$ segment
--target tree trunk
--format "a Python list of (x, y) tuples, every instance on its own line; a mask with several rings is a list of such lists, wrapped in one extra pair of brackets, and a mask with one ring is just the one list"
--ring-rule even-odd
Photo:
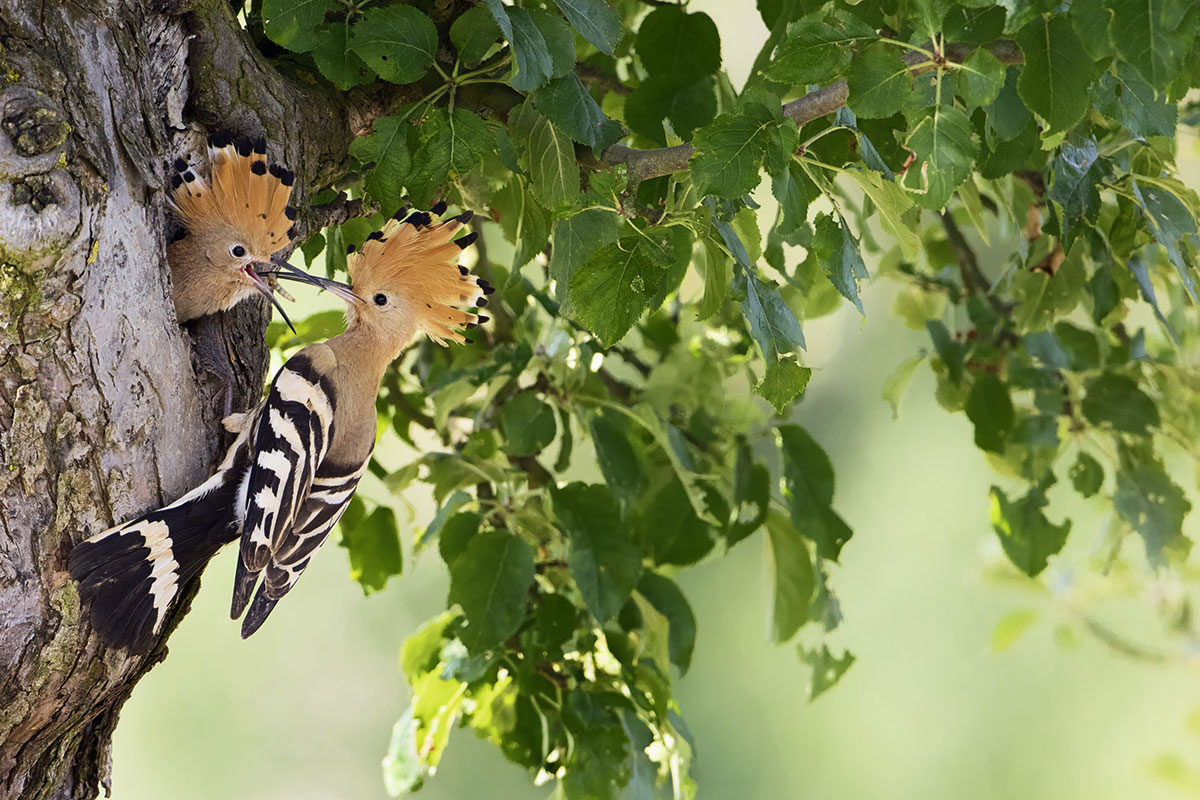
[[(162, 643), (145, 659), (105, 649), (88, 628), (66, 568), (70, 547), (90, 535), (175, 498), (206, 477), (221, 444), (215, 383), (193, 366), (190, 335), (173, 318), (164, 243), (163, 159), (199, 137), (184, 129), (189, 90), (189, 18), (133, 0), (0, 0), (0, 465), (0, 798), (86, 798), (108, 783), (110, 739), (119, 711), (139, 677), (166, 654)], [(251, 302), (225, 320), (222, 328), (235, 332), (241, 371), (235, 396), (240, 408), (260, 393), (267, 356), (261, 340), (267, 311)]]

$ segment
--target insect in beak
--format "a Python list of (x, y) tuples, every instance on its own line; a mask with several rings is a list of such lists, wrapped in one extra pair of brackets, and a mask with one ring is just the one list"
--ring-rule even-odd
[[(256, 289), (266, 297), (279, 312), (281, 316), (293, 334), (299, 335), (280, 302), (275, 296), (271, 286), (253, 267), (262, 266), (262, 262), (253, 262), (244, 266), (243, 271), (251, 281)], [(264, 270), (264, 274), (269, 276), (273, 273)], [(270, 262), (266, 266), (271, 266)]]
[(277, 279), (290, 280), (311, 285), (328, 291), (346, 302), (361, 305), (364, 301), (355, 294), (349, 285), (341, 282), (315, 276), (288, 263), (278, 256), (273, 256), (269, 265), (270, 271), (263, 270), (261, 274), (268, 274)]

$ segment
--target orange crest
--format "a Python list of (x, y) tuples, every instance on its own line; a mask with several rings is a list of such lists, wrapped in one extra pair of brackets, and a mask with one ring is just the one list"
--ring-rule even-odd
[(269, 256), (287, 245), (293, 234), (291, 227), (297, 211), (288, 205), (295, 174), (277, 164), (267, 164), (265, 139), (234, 138), (227, 134), (218, 133), (208, 137), (208, 158), (210, 171), (207, 181), (181, 157), (173, 165), (178, 174), (172, 177), (169, 200), (186, 226), (191, 230), (217, 220), (241, 232), (252, 253), (261, 256)]
[(469, 211), (436, 224), (434, 220), (447, 210), (443, 201), (426, 212), (413, 212), (401, 220), (398, 215), (386, 223), (383, 229), (372, 234), (359, 250), (347, 256), (347, 268), (355, 290), (387, 289), (404, 298), (411, 306), (417, 328), (443, 346), (448, 341), (469, 342), (457, 329), (474, 327), (486, 318), (456, 307), (478, 308), (486, 305), (486, 296), (495, 291), (487, 282), (470, 274), (467, 268), (457, 265), (461, 251), (476, 240), (478, 234), (474, 232), (454, 240), (454, 236), (471, 218), (474, 213)]

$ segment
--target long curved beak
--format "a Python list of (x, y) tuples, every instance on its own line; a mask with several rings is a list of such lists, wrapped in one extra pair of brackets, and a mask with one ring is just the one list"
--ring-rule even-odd
[(348, 303), (357, 304), (363, 304), (363, 300), (357, 296), (349, 285), (341, 282), (319, 277), (311, 274), (294, 266), (277, 256), (272, 256), (269, 265), (272, 269), (264, 271), (265, 274), (272, 274), (277, 279), (291, 280), (296, 282), (308, 284), (328, 291)]
[[(299, 335), (291, 322), (282, 306), (269, 285), (254, 268), (255, 264), (249, 264), (243, 269), (253, 283), (255, 288), (266, 297), (279, 312), (282, 318), (293, 333)], [(272, 274), (268, 272), (265, 274)]]

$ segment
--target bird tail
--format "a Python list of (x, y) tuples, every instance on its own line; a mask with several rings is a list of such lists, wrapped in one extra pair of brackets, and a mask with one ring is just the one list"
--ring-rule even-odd
[(81, 602), (90, 609), (90, 624), (108, 645), (139, 653), (148, 652), (161, 631), (169, 609), (185, 587), (224, 545), (235, 540), (239, 534), (235, 503), (249, 450), (244, 435), (234, 444), (218, 471), (207, 481), (172, 504), (98, 534), (77, 545), (69, 556), (68, 570), (78, 585)]

